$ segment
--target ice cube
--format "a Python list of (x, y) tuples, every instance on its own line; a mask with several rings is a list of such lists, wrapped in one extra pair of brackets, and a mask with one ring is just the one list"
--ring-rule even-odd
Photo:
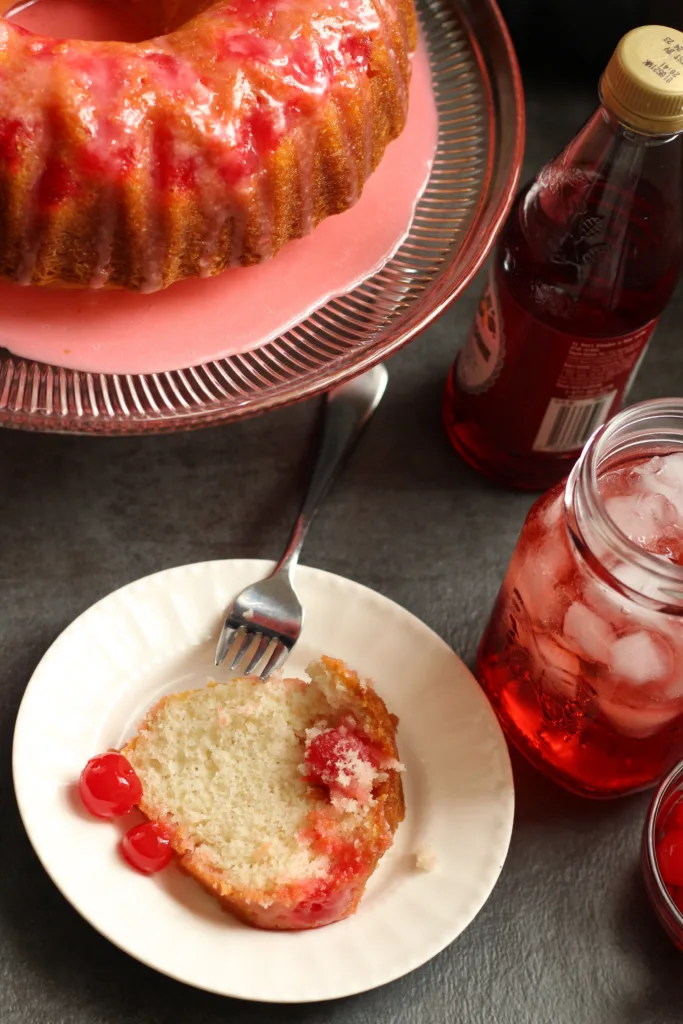
[(569, 645), (579, 656), (588, 660), (600, 662), (606, 664), (610, 661), (611, 646), (616, 639), (616, 633), (610, 624), (585, 605), (576, 601), (570, 605), (564, 618), (563, 631), (565, 639), (569, 641)]
[(591, 576), (584, 580), (580, 595), (583, 601), (587, 605), (602, 618), (609, 621), (615, 630), (620, 628), (627, 619), (626, 599), (606, 584)]
[(615, 732), (628, 737), (637, 738), (646, 738), (658, 732), (667, 724), (678, 716), (682, 710), (680, 706), (664, 705), (653, 705), (646, 707), (636, 707), (601, 698), (599, 702), (600, 711), (609, 722)]
[(579, 680), (581, 670), (580, 661), (576, 655), (562, 647), (549, 637), (541, 634), (536, 637), (536, 642), (540, 663), (538, 667), (540, 684), (547, 690), (568, 700), (575, 700), (578, 694)]
[(637, 475), (639, 487), (645, 491), (664, 496), (673, 504), (676, 509), (679, 519), (683, 519), (683, 453), (674, 453), (665, 457), (657, 456), (653, 457), (633, 472)]
[(655, 456), (637, 466), (633, 470), (633, 475), (634, 479), (639, 478), (645, 487), (650, 490), (655, 490), (646, 482), (651, 478), (657, 478), (662, 472), (664, 468), (664, 459), (660, 456)]
[(673, 653), (669, 645), (663, 637), (655, 636), (647, 632), (641, 631), (623, 637), (613, 642), (610, 663), (610, 669), (614, 674), (635, 685), (662, 682), (672, 673), (674, 665)]
[(543, 524), (546, 529), (551, 530), (555, 528), (562, 517), (564, 501), (564, 491), (562, 491), (555, 498), (542, 512), (540, 517)]
[(599, 482), (599, 488), (601, 496), (605, 501), (612, 497), (628, 494), (633, 492), (632, 472), (628, 467), (621, 466), (611, 470), (601, 475)]
[[(598, 583), (605, 609), (609, 600), (607, 594), (611, 595), (611, 605), (614, 610), (610, 617), (615, 629), (625, 625), (631, 629), (648, 628), (661, 629), (666, 632), (666, 621), (669, 617), (664, 615), (653, 607), (647, 607), (607, 586)], [(616, 579), (638, 594), (656, 600), (658, 593), (658, 582), (654, 579), (650, 571), (632, 563), (621, 562), (611, 568)], [(598, 594), (597, 590), (592, 590), (592, 600), (597, 599)], [(597, 612), (602, 610), (596, 606)], [(593, 602), (589, 601), (594, 608)]]
[(679, 648), (675, 651), (674, 660), (674, 667), (672, 671), (671, 676), (666, 688), (666, 693), (669, 698), (679, 698), (683, 697), (683, 651)]
[(660, 493), (643, 493), (610, 498), (605, 501), (605, 508), (609, 516), (618, 528), (633, 542), (648, 550), (654, 550), (662, 538), (669, 535), (678, 522), (678, 511), (669, 499)]
[(683, 451), (655, 457), (641, 467), (641, 474), (648, 476), (655, 475), (662, 482), (677, 489), (683, 494)]
[(676, 452), (664, 456), (662, 460), (664, 464), (663, 472), (666, 476), (667, 482), (674, 486), (683, 494), (683, 452)]
[(515, 583), (531, 619), (540, 623), (549, 623), (559, 616), (564, 594), (563, 583), (571, 573), (573, 565), (569, 552), (563, 539), (556, 536), (546, 539), (537, 547), (530, 546)]
[[(592, 576), (586, 576), (582, 590), (583, 600), (597, 613), (609, 622), (617, 632), (646, 630), (663, 636), (671, 643), (676, 651), (680, 651), (683, 665), (683, 617), (665, 614), (653, 607), (646, 607), (620, 594), (615, 589)], [(638, 593), (655, 598), (657, 594), (657, 585), (650, 572), (636, 565), (624, 563), (613, 567), (612, 571), (616, 578)]]
[[(620, 562), (610, 570), (618, 580), (637, 593), (650, 598), (657, 599), (658, 593), (659, 581), (653, 578), (653, 574), (647, 569), (633, 563)], [(639, 611), (642, 606), (638, 605), (634, 602), (628, 601), (629, 605), (634, 609)], [(619, 599), (622, 603), (628, 600), (619, 595)], [(652, 614), (659, 614), (657, 611)]]

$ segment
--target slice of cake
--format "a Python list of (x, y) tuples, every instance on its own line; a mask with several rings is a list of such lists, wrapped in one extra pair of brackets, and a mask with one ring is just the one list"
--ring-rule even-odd
[(148, 818), (167, 828), (181, 868), (214, 894), (228, 909), (253, 926), (274, 929), (306, 929), (329, 924), (353, 913), (380, 858), (392, 844), (394, 832), (405, 813), (395, 734), (398, 722), (374, 690), (341, 662), (325, 657), (307, 669), (310, 680), (243, 678), (165, 697), (149, 712), (136, 737), (122, 750), (142, 782), (143, 794), (139, 807)]

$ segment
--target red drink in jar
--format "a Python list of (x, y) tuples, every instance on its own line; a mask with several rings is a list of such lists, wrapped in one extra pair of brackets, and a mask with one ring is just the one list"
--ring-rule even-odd
[(468, 339), (450, 373), (444, 396), (444, 422), (453, 445), (471, 465), (505, 484), (543, 490), (567, 474), (590, 434), (620, 408), (660, 315), (672, 294), (683, 262), (683, 221), (681, 212), (683, 149), (683, 32), (648, 25), (630, 33), (620, 42), (601, 82), (602, 105), (566, 149), (518, 196), (499, 239), (489, 280)]
[(535, 503), (527, 518), (479, 650), (478, 676), (510, 738), (537, 767), (571, 790), (587, 796), (611, 797), (652, 786), (683, 754), (683, 399), (646, 402), (622, 412), (591, 439), (565, 485), (557, 485)]

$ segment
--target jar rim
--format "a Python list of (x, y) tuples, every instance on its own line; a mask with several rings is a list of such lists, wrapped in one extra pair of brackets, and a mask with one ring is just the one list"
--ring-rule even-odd
[[(617, 460), (620, 454), (657, 445), (679, 442), (683, 454), (683, 399), (668, 398), (642, 401), (625, 409), (595, 431), (585, 446), (567, 481), (565, 492), (565, 511), (569, 528), (585, 559), (595, 571), (597, 562), (579, 520), (585, 517), (618, 558), (641, 567), (654, 579), (662, 596), (661, 600), (634, 590), (616, 576), (603, 564), (599, 564), (599, 571), (608, 575), (613, 586), (627, 597), (649, 607), (656, 607), (672, 614), (683, 615), (683, 567), (643, 548), (621, 531), (607, 512), (598, 484), (601, 466), (607, 461)], [(660, 428), (642, 426), (654, 420), (660, 423)], [(575, 515), (577, 504), (583, 516)], [(669, 442), (663, 436), (669, 431)], [(679, 421), (676, 427), (671, 425), (672, 421)]]

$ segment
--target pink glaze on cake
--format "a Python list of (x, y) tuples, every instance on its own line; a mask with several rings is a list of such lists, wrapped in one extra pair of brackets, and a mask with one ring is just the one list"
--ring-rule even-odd
[(149, 0), (147, 7), (157, 12), (158, 35), (139, 43), (58, 37), (36, 33), (0, 15), (0, 276), (19, 283), (87, 288), (120, 287), (151, 293), (187, 277), (214, 276), (229, 266), (250, 265), (272, 257), (288, 239), (307, 235), (319, 221), (354, 204), (387, 145), (404, 127), (408, 97), (409, 55), (416, 41), (413, 0)]
[(170, 289), (151, 295), (105, 291), (66, 291), (0, 284), (0, 345), (21, 357), (90, 372), (113, 373), (145, 373), (176, 369), (255, 349), (297, 323), (334, 296), (343, 294), (379, 269), (394, 252), (409, 230), (416, 203), (428, 180), (436, 146), (438, 125), (426, 48), (421, 40), (413, 60), (408, 121), (401, 136), (390, 144), (380, 166), (369, 179), (358, 203), (346, 212), (323, 221), (308, 238), (290, 242), (275, 259), (252, 267), (230, 269), (212, 280), (178, 282)]

